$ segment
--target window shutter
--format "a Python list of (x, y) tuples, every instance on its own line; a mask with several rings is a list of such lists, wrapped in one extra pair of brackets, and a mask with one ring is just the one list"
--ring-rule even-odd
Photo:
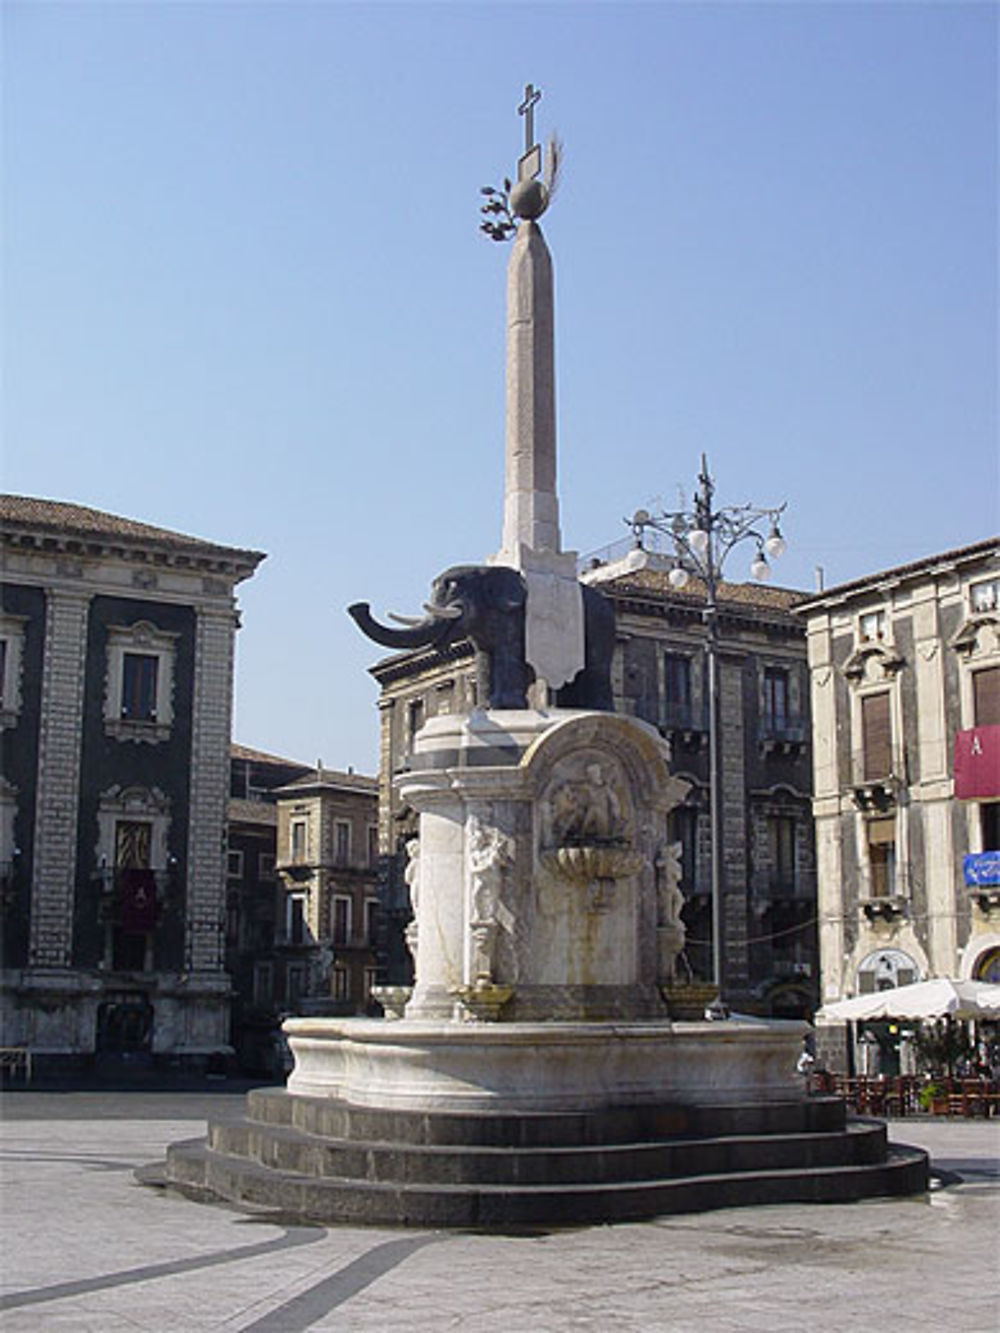
[(862, 725), (862, 739), (864, 754), (864, 777), (866, 781), (888, 777), (891, 772), (891, 742), (890, 697), (888, 691), (868, 696), (861, 699)]
[(867, 838), (869, 845), (895, 844), (895, 818), (869, 820), (867, 827)]

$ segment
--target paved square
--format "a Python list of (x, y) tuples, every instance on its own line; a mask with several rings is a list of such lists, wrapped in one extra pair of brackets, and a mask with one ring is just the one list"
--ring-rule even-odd
[(3, 1096), (0, 1134), (3, 1198), (1, 1329), (167, 1332), (212, 1329), (281, 1333), (328, 1329), (361, 1333), (444, 1333), (535, 1333), (711, 1330), (716, 1333), (798, 1330), (959, 1330), (963, 1333), (997, 1333), (1000, 1255), (1000, 1122), (911, 1120), (892, 1122), (891, 1137), (928, 1148), (938, 1169), (959, 1174), (962, 1180), (920, 1198), (850, 1204), (748, 1208), (618, 1226), (507, 1235), (300, 1226), (166, 1195), (136, 1184), (132, 1169), (161, 1158), (169, 1141), (202, 1134), (206, 1116), (241, 1104), (236, 1094), (17, 1092)]

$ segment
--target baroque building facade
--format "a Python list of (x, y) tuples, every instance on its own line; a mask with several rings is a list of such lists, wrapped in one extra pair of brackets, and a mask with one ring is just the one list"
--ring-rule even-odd
[[(783, 1016), (810, 1014), (818, 1001), (808, 675), (804, 632), (790, 612), (806, 595), (758, 584), (721, 584), (719, 590), (720, 733), (722, 824), (722, 967), (727, 1003), (746, 1011)], [(709, 742), (704, 591), (692, 582), (683, 592), (672, 589), (664, 571), (617, 562), (591, 568), (584, 576), (610, 599), (616, 615), (616, 643), (612, 674), (615, 711), (646, 720), (671, 741), (672, 773), (691, 784), (685, 803), (670, 816), (672, 838), (680, 844), (686, 942), (680, 975), (707, 981), (712, 975), (711, 827), (709, 803)], [(392, 779), (407, 768), (417, 732), (429, 717), (472, 710), (483, 695), (471, 644), (460, 641), (443, 650), (419, 649), (385, 658), (371, 669), (381, 689), (379, 840), (383, 856), (384, 978), (392, 984), (407, 984), (412, 974), (404, 935), (410, 912), (406, 881), (407, 845), (417, 834), (414, 813), (401, 802)]]
[(286, 1012), (320, 1015), (348, 1015), (368, 1012), (372, 1004), (371, 987), (375, 983), (376, 947), (379, 928), (378, 893), (379, 847), (378, 843), (377, 782), (373, 777), (327, 769), (320, 765), (277, 790), (277, 867), (281, 890), (275, 945), (283, 989), (283, 1006)]
[(229, 983), (224, 968), (225, 846), (237, 584), (251, 576), (264, 555), (211, 543), (74, 504), (7, 495), (0, 499), (3, 559), (0, 670), (3, 767), (0, 791), (0, 863), (3, 889), (2, 1045), (30, 1047), (35, 1059), (81, 1062), (98, 1054), (140, 1054), (200, 1062), (229, 1049)]
[[(811, 681), (822, 988), (824, 1002), (933, 977), (1000, 978), (1000, 542), (991, 539), (830, 588), (797, 608), (807, 628)], [(846, 1064), (843, 1028), (826, 1033), (827, 1056), (832, 1064)], [(883, 1069), (892, 1070), (897, 1053), (884, 1033)]]

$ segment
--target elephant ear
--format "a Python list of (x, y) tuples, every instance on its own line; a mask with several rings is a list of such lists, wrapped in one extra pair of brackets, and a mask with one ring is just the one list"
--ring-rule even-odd
[(498, 610), (505, 613), (512, 613), (520, 610), (525, 606), (527, 595), (526, 582), (516, 569), (498, 568), (494, 571), (498, 576), (494, 585), (493, 603)]

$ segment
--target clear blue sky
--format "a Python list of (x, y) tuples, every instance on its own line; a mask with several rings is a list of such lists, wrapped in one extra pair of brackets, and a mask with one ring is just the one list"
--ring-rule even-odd
[(377, 613), (418, 610), (432, 576), (451, 563), (485, 558), (500, 544), (503, 452), (504, 269), (508, 250), (478, 234), (479, 187), (512, 172), (523, 132), (515, 107), (529, 79), (544, 89), (535, 124), (565, 140), (565, 181), (543, 225), (556, 263), (560, 481), (564, 544), (585, 553), (623, 535), (622, 516), (659, 498), (671, 507), (708, 451), (722, 502), (788, 503), (788, 547), (775, 581), (810, 588), (820, 564), (829, 584), (989, 535), (997, 529), (997, 6), (965, 3), (583, 4), (8, 3), (3, 7), (4, 271), (3, 489), (74, 501), (270, 555), (241, 596), (235, 737), (245, 744), (332, 766), (376, 769), (376, 687), (365, 670), (378, 654), (344, 615), (347, 602), (370, 599)]

